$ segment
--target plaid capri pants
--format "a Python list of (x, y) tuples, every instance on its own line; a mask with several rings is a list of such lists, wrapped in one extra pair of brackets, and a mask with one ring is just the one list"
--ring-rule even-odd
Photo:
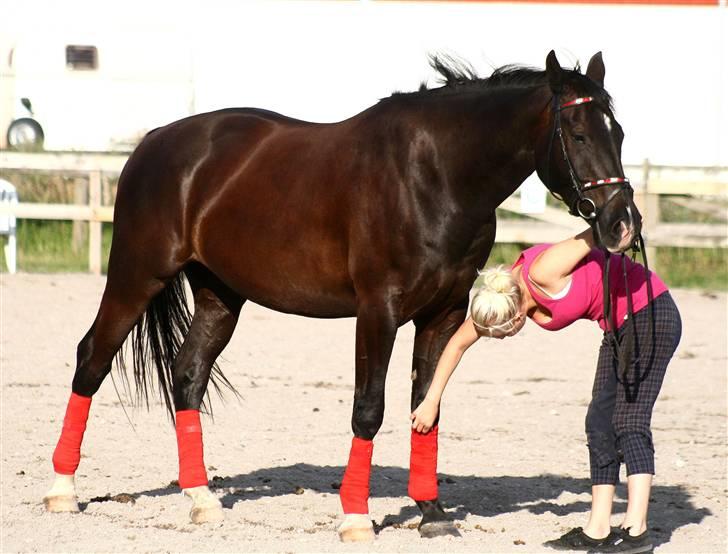
[[(649, 326), (649, 309), (645, 307), (634, 314), (635, 338), (633, 359), (628, 372), (628, 382), (634, 382), (637, 375), (643, 376), (648, 370), (647, 377), (635, 388), (630, 389), (632, 402), (627, 402), (627, 392), (625, 386), (617, 380), (618, 362), (606, 335), (600, 349), (592, 396), (585, 422), (589, 453), (592, 485), (615, 484), (619, 481), (620, 462), (626, 463), (627, 475), (647, 473), (654, 474), (654, 449), (650, 427), (653, 406), (660, 391), (667, 367), (680, 341), (682, 326), (679, 312), (669, 292), (664, 292), (653, 300), (654, 322), (654, 348)], [(627, 327), (628, 323), (617, 330), (620, 342)]]

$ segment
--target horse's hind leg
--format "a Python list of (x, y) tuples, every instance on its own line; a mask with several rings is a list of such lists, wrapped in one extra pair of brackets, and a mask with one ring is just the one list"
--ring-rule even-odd
[(232, 291), (204, 267), (193, 265), (185, 270), (194, 295), (195, 311), (189, 332), (174, 362), (173, 375), (173, 397), (176, 414), (176, 428), (179, 458), (179, 485), (193, 501), (190, 517), (193, 523), (220, 521), (223, 517), (222, 506), (216, 496), (210, 492), (204, 463), (200, 409), (216, 358), (228, 343), (234, 331), (244, 299)]
[(64, 420), (62, 432), (53, 455), (53, 461), (56, 477), (54, 484), (43, 500), (47, 510), (53, 512), (78, 511), (74, 476), (80, 460), (80, 448), (86, 425), (92, 397), (110, 371), (112, 361), (128, 334), (145, 310), (151, 299), (165, 287), (165, 282), (155, 279), (150, 279), (142, 283), (129, 279), (115, 279), (110, 273), (96, 318), (89, 330), (80, 342), (77, 349), (77, 365), (72, 384), (72, 392)]
[[(421, 535), (426, 538), (445, 535), (461, 536), (439, 503), (436, 471), (438, 438), (438, 417), (435, 422), (435, 427), (425, 434), (412, 429), (411, 438), (410, 478), (408, 492), (421, 510), (423, 516), (418, 528)], [(462, 302), (433, 317), (415, 319), (416, 332), (413, 356), (411, 407), (413, 411), (423, 400), (431, 382), (439, 359), (447, 343), (464, 320), (468, 302), (467, 296)]]

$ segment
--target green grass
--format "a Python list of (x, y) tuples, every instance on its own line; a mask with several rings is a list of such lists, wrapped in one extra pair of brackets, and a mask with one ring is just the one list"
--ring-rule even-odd
[[(670, 287), (703, 289), (724, 291), (728, 290), (728, 249), (680, 248), (665, 247), (657, 249), (657, 260), (647, 260), (651, 268), (655, 265), (659, 276)], [(494, 247), (487, 263), (487, 267), (503, 264), (508, 267), (516, 260), (522, 249), (529, 248), (528, 244), (508, 244), (498, 243)], [(636, 261), (641, 261), (641, 255), (637, 255)], [(477, 279), (475, 285), (480, 285), (480, 278)]]
[(728, 291), (728, 250), (719, 248), (712, 249), (702, 248), (683, 248), (665, 247), (657, 249), (656, 271), (668, 286), (675, 287)]
[[(73, 223), (64, 221), (49, 221), (19, 220), (17, 233), (18, 255), (18, 267), (19, 271), (42, 273), (67, 272), (88, 272), (88, 241), (85, 235), (77, 252), (72, 247)], [(650, 260), (651, 265), (656, 265), (658, 274), (671, 287), (728, 290), (728, 249), (676, 248), (658, 248), (656, 260)], [(498, 243), (493, 247), (487, 266), (502, 264), (509, 266), (528, 245)], [(104, 224), (102, 235), (102, 271), (106, 271), (112, 234), (112, 224)], [(1, 271), (7, 272), (3, 249)], [(8, 238), (2, 237), (2, 247), (6, 244)]]
[[(87, 272), (89, 267), (88, 234), (84, 233), (83, 240), (79, 241), (80, 248), (73, 250), (73, 224), (69, 221), (18, 220), (17, 229), (17, 267), (19, 271), (39, 273), (74, 272)], [(112, 224), (102, 224), (102, 271), (106, 272), (112, 233)], [(7, 271), (5, 259), (4, 247), (7, 243), (7, 237), (2, 236), (2, 273)]]
[[(78, 249), (73, 248), (73, 222), (57, 221), (19, 220), (17, 233), (18, 251), (18, 269), (27, 272), (88, 272), (88, 243), (87, 234), (77, 241)], [(728, 290), (728, 249), (658, 248), (657, 259), (650, 262), (669, 286), (721, 290)], [(16, 184), (21, 199), (25, 202), (73, 203), (77, 188), (84, 178), (54, 174), (12, 172), (3, 171), (0, 176)], [(662, 197), (660, 201), (662, 222), (677, 222), (710, 223), (718, 221), (713, 217), (670, 202), (670, 197)], [(526, 244), (502, 244), (495, 244), (487, 266), (500, 264), (511, 265)], [(103, 224), (102, 271), (106, 271), (112, 233), (112, 224)], [(116, 179), (112, 178), (104, 186), (103, 203), (112, 205), (116, 190)], [(504, 219), (529, 219), (525, 216), (498, 209), (498, 217)], [(3, 248), (0, 248), (0, 271), (6, 272)], [(559, 205), (558, 201), (548, 196), (548, 205)], [(8, 239), (3, 236), (0, 240), (0, 246), (4, 246)]]

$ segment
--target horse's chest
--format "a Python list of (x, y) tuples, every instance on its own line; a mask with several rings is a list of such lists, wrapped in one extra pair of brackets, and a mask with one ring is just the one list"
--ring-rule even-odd
[(459, 238), (453, 235), (446, 237), (437, 245), (432, 244), (427, 248), (428, 253), (424, 255), (425, 260), (410, 275), (410, 291), (413, 300), (412, 311), (428, 310), (442, 306), (448, 306), (461, 301), (466, 298), (477, 276), (477, 270), (485, 264), (494, 243), (495, 235), (495, 219), (487, 221), (474, 232)]

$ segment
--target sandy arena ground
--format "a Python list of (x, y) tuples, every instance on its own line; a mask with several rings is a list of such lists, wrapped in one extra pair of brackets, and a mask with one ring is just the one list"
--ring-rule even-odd
[[(194, 526), (188, 519), (189, 503), (170, 482), (178, 477), (175, 434), (162, 407), (127, 408), (132, 425), (126, 417), (109, 378), (94, 399), (77, 480), (82, 514), (46, 514), (40, 501), (52, 481), (51, 457), (60, 429), (74, 369), (76, 345), (95, 315), (104, 279), (85, 275), (22, 275), (2, 275), (2, 552), (202, 552), (268, 551), (285, 552), (541, 552), (541, 543), (587, 521), (589, 481), (583, 424), (600, 336), (597, 325), (581, 322), (560, 333), (546, 333), (530, 323), (518, 337), (503, 341), (481, 341), (465, 358), (445, 396), (441, 426), (439, 469), (441, 498), (460, 528), (462, 538), (420, 539), (415, 528), (420, 513), (406, 495), (409, 449), (409, 381), (413, 328), (409, 324), (400, 331), (390, 367), (385, 420), (375, 442), (370, 510), (379, 536), (373, 544), (341, 545), (335, 531), (342, 513), (336, 488), (342, 477), (351, 439), (350, 420), (353, 389), (354, 319), (321, 321), (279, 314), (248, 304), (221, 365), (243, 398), (213, 399), (214, 420), (203, 418), (208, 476), (226, 508), (224, 524)], [(727, 295), (674, 291), (684, 319), (684, 335), (655, 410), (653, 421), (658, 473), (652, 498), (650, 526), (660, 552), (726, 552), (726, 336)], [(613, 523), (626, 508), (622, 487)]]

